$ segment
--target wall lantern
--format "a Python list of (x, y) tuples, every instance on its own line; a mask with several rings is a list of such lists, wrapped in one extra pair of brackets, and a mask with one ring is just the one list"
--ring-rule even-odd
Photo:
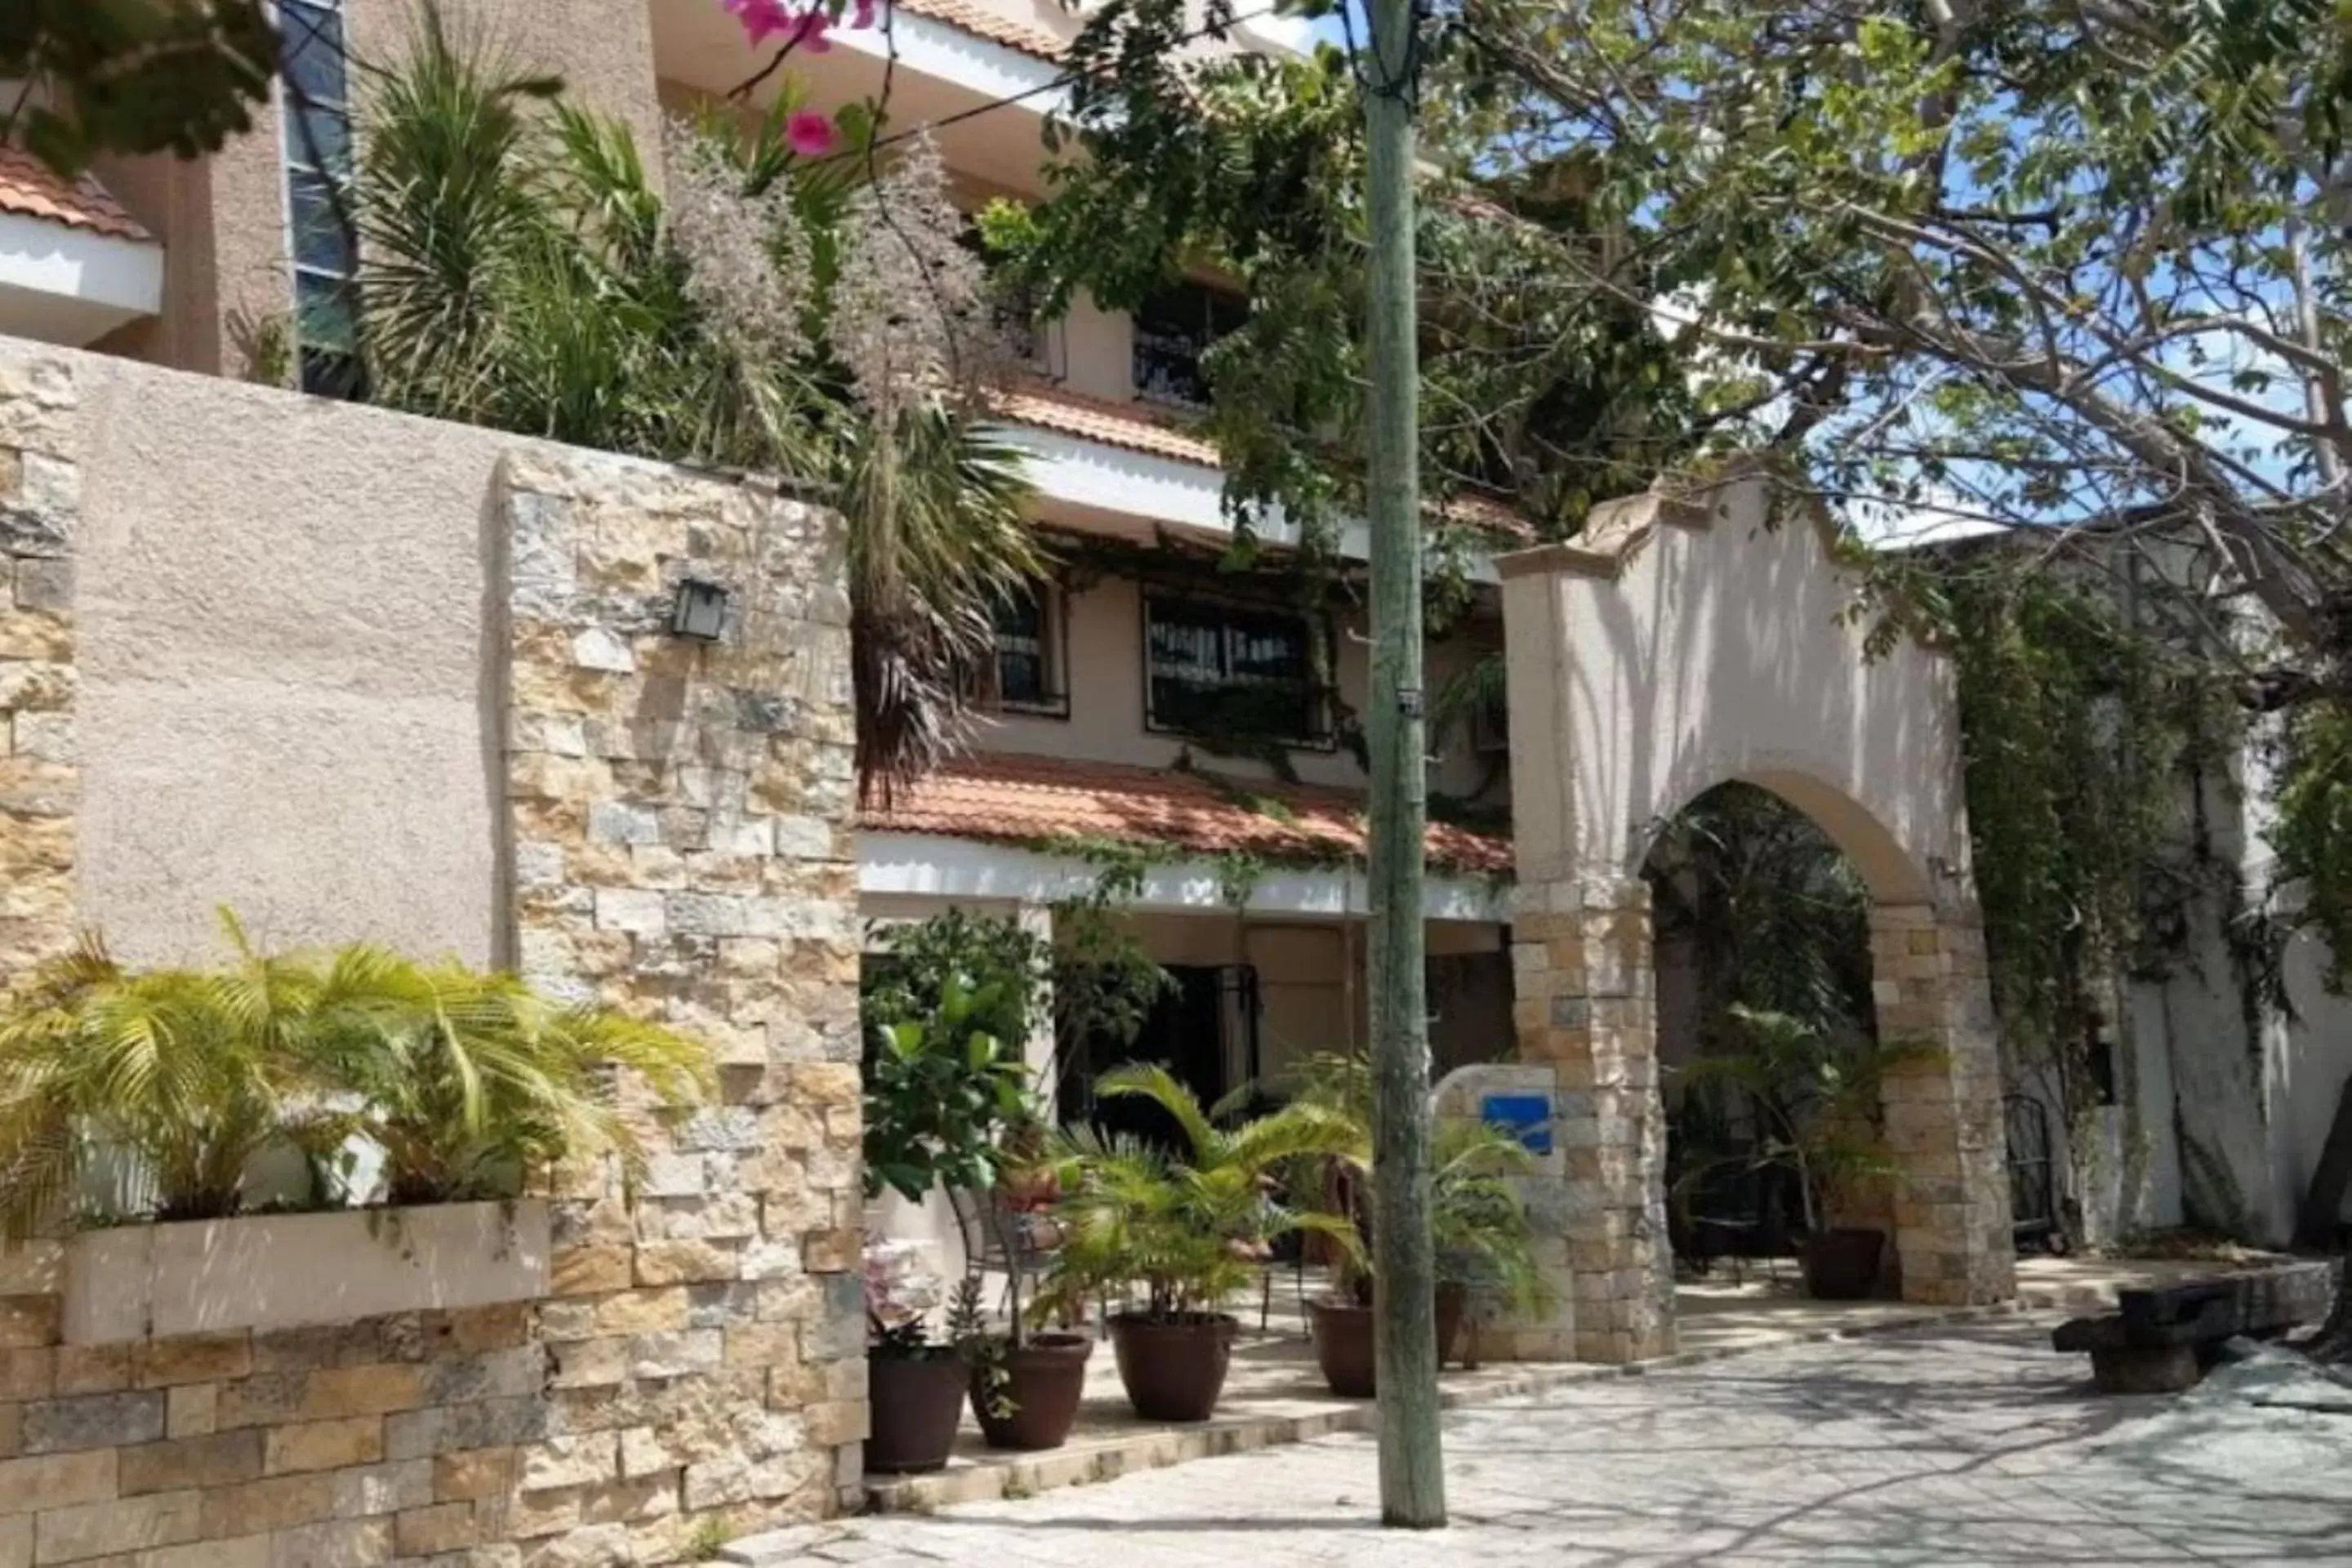
[(729, 595), (727, 589), (719, 584), (688, 577), (677, 583), (669, 628), (673, 637), (712, 643), (720, 639), (725, 624)]

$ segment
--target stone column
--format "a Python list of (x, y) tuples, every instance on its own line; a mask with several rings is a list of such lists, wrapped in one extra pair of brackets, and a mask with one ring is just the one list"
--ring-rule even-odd
[(1874, 985), (1882, 1042), (1918, 1041), (1937, 1048), (1937, 1058), (1891, 1074), (1883, 1090), (1886, 1142), (1900, 1171), (1894, 1196), (1895, 1237), (1901, 1293), (1907, 1301), (1950, 1305), (1991, 1303), (2015, 1294), (2014, 1256), (2000, 1103), (2001, 1083), (1983, 932), (1972, 900), (1956, 898), (1948, 905), (1877, 905), (1871, 913)]
[(1672, 1265), (1663, 1189), (1665, 1134), (1658, 1081), (1648, 887), (1639, 880), (1521, 882), (1514, 926), (1515, 1006), (1520, 1061), (1550, 1067), (1556, 1078), (1555, 1126), (1563, 1158), (1575, 1358), (1621, 1363), (1671, 1352), (1675, 1346)]
[(79, 512), (79, 472), (69, 446), (75, 392), (70, 368), (51, 356), (0, 358), (0, 993), (40, 963), (66, 952), (75, 939), (74, 880), (79, 779), (73, 731), (76, 679), (72, 546)]
[[(506, 1534), (536, 1547), (527, 1562), (670, 1561), (706, 1517), (730, 1536), (819, 1516), (858, 1500), (866, 1419), (860, 1255), (860, 1096), (848, 619), (836, 518), (777, 495), (624, 459), (540, 450), (509, 458), (503, 508), (511, 546), (511, 663), (508, 766), (515, 958), (525, 977), (548, 993), (598, 1000), (670, 1023), (711, 1043), (721, 1068), (717, 1102), (677, 1125), (646, 1124), (651, 1168), (633, 1195), (609, 1169), (572, 1172), (555, 1208), (554, 1291), (537, 1325), (551, 1355), (549, 1439), (523, 1454)], [(674, 586), (686, 576), (719, 584), (732, 595), (724, 638), (711, 645), (667, 633)]]

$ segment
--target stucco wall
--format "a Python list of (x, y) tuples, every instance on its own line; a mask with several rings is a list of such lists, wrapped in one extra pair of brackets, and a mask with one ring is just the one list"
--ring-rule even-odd
[(214, 952), (215, 906), (233, 905), (261, 936), (282, 941), (364, 938), (485, 962), (497, 955), (499, 743), (490, 648), (505, 636), (492, 594), (497, 554), (489, 530), (495, 466), (511, 437), (91, 356), (69, 358), (79, 393), (73, 433), (83, 477), (79, 570), (82, 616), (79, 728), (86, 769), (78, 909), (130, 960), (155, 961)]
[(1906, 640), (1875, 659), (1864, 655), (1864, 627), (1843, 621), (1854, 590), (1829, 560), (1820, 529), (1798, 511), (1774, 523), (1767, 482), (1750, 478), (1715, 490), (1686, 507), (1643, 496), (1605, 510), (1576, 543), (1529, 550), (1505, 561), (1506, 619), (1530, 631), (1512, 635), (1512, 725), (1521, 879), (1638, 874), (1654, 829), (1708, 787), (1735, 777), (1773, 789), (1808, 813), (1847, 852), (1881, 901), (1925, 898), (1937, 862), (1958, 872), (1968, 865), (1953, 680), (1948, 666)]

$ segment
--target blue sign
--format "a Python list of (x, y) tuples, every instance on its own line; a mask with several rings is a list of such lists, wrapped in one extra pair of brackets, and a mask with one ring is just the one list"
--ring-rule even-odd
[(1481, 1118), (1487, 1124), (1513, 1137), (1531, 1154), (1544, 1156), (1553, 1152), (1550, 1098), (1542, 1094), (1492, 1094), (1481, 1099)]

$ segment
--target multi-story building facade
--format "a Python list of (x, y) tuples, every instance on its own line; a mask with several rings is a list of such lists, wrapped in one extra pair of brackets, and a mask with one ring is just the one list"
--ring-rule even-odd
[[(1032, 374), (1002, 403), (1002, 436), (1024, 456), (1035, 518), (1067, 564), (1055, 582), (1003, 616), (991, 714), (971, 753), (866, 815), (860, 886), (870, 916), (909, 917), (952, 903), (1016, 912), (1034, 923), (1098, 873), (1079, 845), (1107, 839), (1152, 845), (1154, 866), (1129, 909), (1146, 944), (1179, 983), (1135, 1049), (1177, 1063), (1206, 1095), (1280, 1075), (1306, 1054), (1364, 1041), (1365, 882), (1349, 857), (1362, 847), (1365, 775), (1348, 738), (1369, 679), (1361, 609), (1310, 617), (1280, 577), (1185, 570), (1182, 555), (1211, 558), (1231, 541), (1216, 450), (1186, 428), (1204, 344), (1246, 301), (1195, 282), (1130, 315), (1080, 303), (1039, 329)], [(329, 185), (349, 166), (366, 61), (397, 57), (416, 18), (409, 0), (281, 0), (288, 71), (252, 130), (205, 160), (113, 159), (68, 187), (18, 153), (0, 160), (0, 330), (216, 375), (285, 380), (331, 396), (348, 377), (345, 296), (356, 260), (330, 211)], [(827, 110), (887, 94), (894, 126), (930, 126), (962, 203), (1042, 194), (1042, 119), (1065, 101), (1058, 57), (1083, 17), (1052, 0), (898, 0), (882, 27), (836, 29), (826, 52), (799, 55), (777, 79)], [(739, 23), (714, 0), (570, 0), (528, 6), (478, 0), (451, 15), (653, 145), (663, 116), (726, 94), (755, 67)], [(1438, 1064), (1500, 1056), (1510, 1037), (1505, 836), (1438, 825), (1426, 905)], [(1497, 727), (1464, 725), (1439, 739), (1431, 788), (1497, 819), (1507, 803), (1505, 749)], [(1429, 689), (1501, 647), (1491, 567), (1476, 565), (1478, 606), (1429, 655)], [(1235, 856), (1264, 863), (1235, 908)], [(1363, 529), (1343, 528), (1342, 555), (1362, 561)], [(1244, 28), (1234, 47), (1281, 47)]]

